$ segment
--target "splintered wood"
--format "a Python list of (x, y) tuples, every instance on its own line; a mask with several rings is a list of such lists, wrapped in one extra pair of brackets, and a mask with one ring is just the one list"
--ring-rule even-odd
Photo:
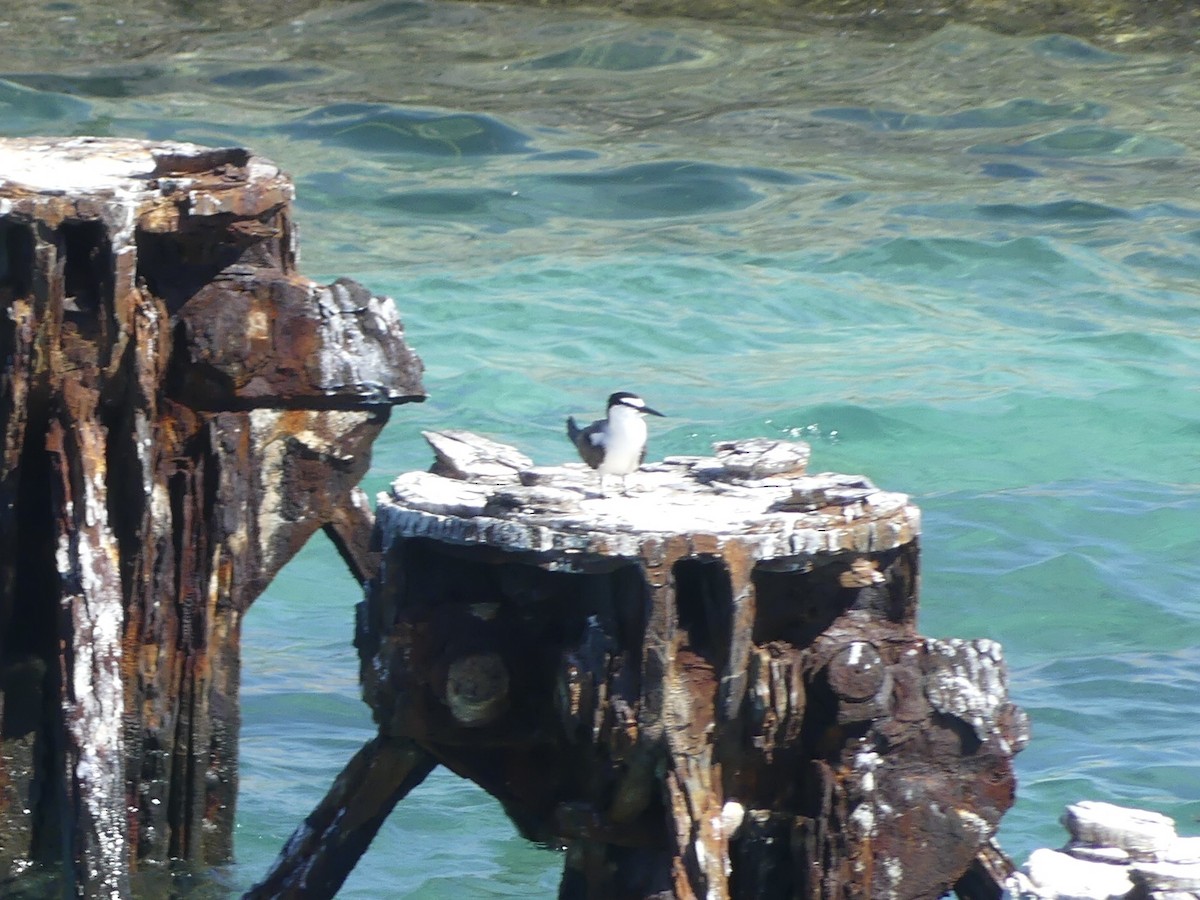
[(241, 149), (212, 149), (183, 144), (80, 138), (0, 140), (0, 660), (0, 894), (36, 865), (63, 872), (61, 895), (126, 897), (140, 866), (177, 860), (210, 865), (230, 859), (237, 783), (238, 655), (241, 616), (284, 563), (323, 525), (362, 575), (376, 567), (367, 545), (372, 518), (357, 486), (391, 405), (423, 398), (419, 361), (406, 346), (394, 306), (350, 281), (318, 286), (296, 273), (291, 181), (272, 164)]
[[(880, 490), (864, 477), (805, 473), (810, 448), (803, 444), (761, 440), (718, 443), (715, 457), (672, 457), (630, 476), (627, 494), (601, 495), (595, 473), (579, 465), (535, 467), (515, 449), (459, 431), (426, 435), (437, 456), (433, 471), (402, 474), (376, 507), (381, 568), (360, 611), (357, 635), (365, 694), (386, 742), (407, 742), (495, 795), (526, 838), (567, 850), (560, 898), (578, 898), (936, 898), (955, 888), (964, 897), (996, 897), (1008, 862), (991, 840), (1014, 792), (1012, 758), (1028, 737), (1024, 715), (1008, 701), (1000, 647), (989, 641), (931, 640), (916, 634), (919, 512), (903, 495)], [(296, 897), (328, 896), (337, 879), (314, 891), (298, 888), (314, 856), (285, 851), (272, 875)], [(376, 809), (381, 786), (347, 790), (348, 768), (337, 790), (349, 820)], [(323, 873), (338, 869), (318, 852)]]

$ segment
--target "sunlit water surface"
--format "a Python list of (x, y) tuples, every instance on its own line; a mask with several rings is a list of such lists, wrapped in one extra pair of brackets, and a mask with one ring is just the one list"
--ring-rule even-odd
[[(105, 53), (71, 30), (72, 3), (36, 7), (76, 44), (33, 54), (18, 22), (0, 26), (0, 45), (13, 44), (0, 79), (0, 130), (7, 134), (88, 133), (249, 145), (296, 176), (304, 272), (319, 279), (347, 274), (396, 299), (412, 342), (427, 364), (428, 403), (400, 408), (376, 449), (368, 492), (430, 460), (419, 429), (463, 426), (518, 445), (542, 464), (568, 459), (563, 417), (596, 413), (611, 389), (635, 389), (671, 417), (653, 423), (652, 455), (706, 452), (712, 439), (765, 435), (810, 440), (816, 469), (867, 473), (884, 487), (910, 492), (925, 512), (921, 629), (926, 635), (995, 638), (1006, 648), (1013, 698), (1030, 713), (1035, 739), (1019, 758), (1020, 798), (1001, 829), (1002, 844), (1016, 858), (1064, 840), (1056, 820), (1063, 804), (1085, 797), (1147, 806), (1177, 817), (1182, 833), (1197, 833), (1200, 810), (1200, 362), (1200, 72), (1193, 56), (1114, 53), (1062, 35), (1015, 39), (959, 27), (891, 45), (862, 37), (403, 0), (329, 7), (265, 29), (186, 32), (112, 18), (88, 24)], [(252, 884), (373, 728), (358, 694), (351, 631), (358, 591), (329, 546), (317, 537), (258, 601), (245, 621), (242, 756), (236, 864), (221, 876), (232, 891)], [(562, 859), (523, 842), (487, 795), (446, 773), (436, 773), (397, 809), (345, 887), (345, 898), (553, 897)]]

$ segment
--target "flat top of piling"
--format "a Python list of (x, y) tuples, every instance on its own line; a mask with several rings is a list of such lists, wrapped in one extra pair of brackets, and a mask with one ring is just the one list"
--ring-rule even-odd
[(214, 148), (181, 142), (89, 137), (57, 138), (0, 138), (0, 188), (23, 187), (32, 191), (92, 192), (102, 190), (129, 190), (146, 189), (151, 181), (208, 172), (221, 166), (245, 167), (252, 162), (262, 170), (258, 175), (271, 176), (279, 173), (271, 163), (252, 156), (243, 148)]
[(675, 456), (647, 465), (628, 477), (628, 493), (622, 493), (618, 477), (606, 478), (606, 494), (600, 494), (597, 473), (580, 463), (538, 467), (516, 449), (464, 431), (426, 432), (438, 460), (431, 471), (401, 474), (379, 498), (378, 520), (385, 543), (396, 537), (425, 537), (454, 544), (491, 546), (507, 550), (549, 554), (569, 563), (570, 554), (631, 557), (646, 556), (651, 546), (673, 538), (684, 538), (699, 552), (717, 553), (728, 541), (737, 541), (757, 560), (894, 549), (915, 539), (920, 529), (919, 511), (904, 494), (880, 490), (864, 476), (833, 473), (807, 474), (808, 444), (764, 439), (715, 443), (713, 456)]

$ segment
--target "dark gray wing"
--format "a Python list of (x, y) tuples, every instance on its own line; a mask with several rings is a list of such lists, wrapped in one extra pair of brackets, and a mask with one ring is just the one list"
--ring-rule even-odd
[(597, 420), (587, 427), (580, 430), (573, 417), (568, 417), (567, 424), (567, 435), (575, 446), (582, 460), (593, 469), (597, 468), (603, 460), (604, 450), (597, 439), (605, 420)]

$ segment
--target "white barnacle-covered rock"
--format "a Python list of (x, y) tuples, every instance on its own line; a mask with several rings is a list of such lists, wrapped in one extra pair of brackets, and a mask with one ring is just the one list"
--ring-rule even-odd
[(1099, 801), (1082, 801), (1067, 807), (1062, 819), (1074, 842), (1094, 847), (1110, 847), (1122, 849), (1135, 859), (1153, 859), (1157, 853), (1164, 851), (1177, 840), (1174, 819), (1155, 812), (1126, 808)]
[(1104, 863), (1081, 860), (1063, 852), (1047, 849), (1040, 849), (1033, 852), (1022, 870), (1028, 881), (1023, 891), (1024, 896), (1057, 900), (1122, 900), (1134, 887), (1125, 868)]
[(1132, 882), (1156, 898), (1161, 894), (1183, 894), (1194, 898), (1200, 890), (1200, 865), (1168, 862), (1137, 862), (1130, 866), (1129, 872)]
[(1193, 858), (1186, 861), (1135, 862), (1130, 867), (1130, 877), (1138, 888), (1154, 900), (1198, 900), (1200, 896), (1200, 862)]
[(1078, 859), (1094, 862), (1100, 862), (1110, 864), (1128, 864), (1131, 860), (1131, 856), (1127, 851), (1118, 847), (1111, 847), (1105, 846), (1099, 847), (1073, 842), (1066, 847), (1064, 851)]
[(740, 441), (717, 442), (713, 445), (715, 454), (727, 474), (731, 477), (747, 479), (759, 479), (780, 475), (804, 474), (811, 452), (810, 446), (803, 442), (791, 442), (759, 438)]
[(1164, 862), (1195, 864), (1200, 865), (1200, 837), (1178, 837), (1165, 848), (1157, 853), (1158, 860)]
[(1036, 850), (1017, 877), (1021, 883), (1012, 889), (1013, 897), (1055, 900), (1132, 900), (1200, 900), (1200, 838), (1178, 838), (1175, 833), (1175, 823), (1170, 817), (1151, 811), (1127, 808), (1096, 801), (1084, 801), (1068, 806), (1061, 820), (1072, 836), (1065, 851)]
[(429, 431), (421, 432), (434, 451), (436, 459), (433, 472), (448, 478), (485, 483), (507, 484), (520, 482), (520, 472), (532, 466), (532, 460), (511, 446), (462, 430), (447, 430), (442, 432)]

